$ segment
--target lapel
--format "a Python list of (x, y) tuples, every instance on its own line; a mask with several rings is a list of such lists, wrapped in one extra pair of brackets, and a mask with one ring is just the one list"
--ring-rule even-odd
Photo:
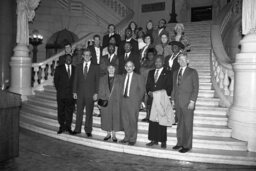
[(161, 82), (158, 80), (161, 80), (165, 77), (166, 73), (165, 69), (164, 67), (161, 73), (158, 78), (157, 82), (155, 83)]
[[(66, 70), (66, 65), (65, 64), (63, 65), (62, 70), (63, 70), (62, 72), (64, 72), (65, 73), (65, 76), (67, 79), (69, 79), (69, 76), (68, 76), (68, 71)], [(71, 71), (71, 73), (74, 73)], [(71, 69), (72, 70), (72, 69)]]
[(190, 68), (188, 67), (187, 66), (184, 72), (182, 77), (181, 84), (182, 84), (184, 80), (188, 77)]

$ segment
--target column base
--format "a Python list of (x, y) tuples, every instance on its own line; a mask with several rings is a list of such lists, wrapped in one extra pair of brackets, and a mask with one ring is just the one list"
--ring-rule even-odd
[(11, 86), (9, 89), (9, 91), (23, 95), (22, 96), (22, 100), (26, 100), (27, 99), (26, 96), (31, 95), (32, 95), (31, 80), (31, 68), (32, 62), (31, 64), (31, 59), (28, 54), (29, 50), (27, 46), (22, 44), (18, 44), (14, 49), (14, 55), (11, 59), (10, 65), (11, 67)]

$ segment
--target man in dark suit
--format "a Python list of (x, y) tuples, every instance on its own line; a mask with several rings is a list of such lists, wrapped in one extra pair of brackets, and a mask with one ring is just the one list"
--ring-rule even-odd
[(166, 27), (166, 21), (165, 19), (161, 19), (160, 21), (159, 19), (158, 29), (154, 30), (153, 33), (153, 38), (154, 42), (153, 43), (154, 45), (161, 44), (161, 38), (162, 34), (167, 34), (165, 35), (169, 36), (169, 32), (165, 29)]
[(133, 53), (134, 52), (139, 53), (138, 43), (136, 39), (135, 41), (132, 37), (132, 30), (130, 28), (126, 28), (125, 33), (125, 40), (121, 41), (121, 42), (118, 49), (118, 55), (122, 55), (125, 51), (124, 46), (126, 42), (129, 42), (131, 45)]
[(115, 45), (113, 44), (109, 44), (108, 47), (108, 54), (103, 56), (101, 60), (100, 67), (100, 75), (103, 76), (108, 73), (107, 68), (110, 64), (111, 65), (115, 66), (116, 69), (117, 67), (116, 74), (118, 73), (119, 60), (117, 56), (116, 54), (115, 56)]
[(65, 64), (66, 60), (66, 55), (68, 54), (72, 56), (73, 58), (72, 54), (73, 55), (72, 47), (70, 43), (66, 41), (64, 44), (65, 52), (65, 54), (59, 57), (58, 65), (60, 66), (61, 65)]
[[(151, 109), (153, 98), (153, 92), (155, 91), (162, 90), (166, 90), (168, 96), (172, 95), (171, 94), (172, 88), (172, 73), (165, 68), (163, 67), (164, 57), (160, 55), (156, 57), (155, 61), (155, 65), (156, 69), (150, 70), (148, 76), (146, 86), (146, 91), (149, 96), (148, 102), (150, 106), (150, 110)], [(157, 145), (159, 141), (160, 143), (161, 141), (161, 148), (166, 148), (167, 134), (167, 128), (166, 126), (162, 126), (157, 122), (149, 121), (149, 125), (148, 138), (151, 142), (145, 145), (150, 146)], [(150, 116), (146, 117), (149, 118), (149, 117)]]
[(140, 105), (145, 91), (144, 84), (144, 82), (142, 76), (135, 73), (134, 71), (135, 67), (132, 61), (127, 61), (125, 65), (125, 68), (127, 72), (127, 74), (123, 76), (123, 82), (122, 95), (123, 95), (121, 107), (121, 116), (124, 129), (125, 135), (124, 139), (119, 142), (121, 143), (128, 143), (128, 145), (133, 145), (136, 143), (138, 126), (137, 124)]
[(71, 65), (72, 61), (72, 59), (71, 55), (66, 55), (65, 58), (65, 64), (58, 66), (55, 71), (54, 76), (54, 84), (57, 91), (57, 95), (58, 115), (58, 121), (60, 126), (58, 132), (56, 133), (60, 134), (64, 132), (64, 131), (68, 131), (71, 135), (72, 133), (71, 128), (72, 118), (73, 116), (74, 102), (72, 90), (73, 90), (73, 84), (75, 67)]
[(193, 123), (194, 111), (199, 89), (199, 81), (198, 74), (196, 70), (188, 67), (187, 65), (189, 61), (186, 54), (181, 54), (178, 59), (178, 61), (180, 65), (180, 69), (175, 71), (173, 77), (173, 87), (172, 97), (174, 101), (173, 102), (176, 108), (176, 113), (178, 118), (177, 133), (177, 145), (172, 148), (182, 153), (188, 152), (192, 147), (193, 127)]
[(103, 42), (102, 44), (103, 48), (107, 47), (109, 43), (110, 38), (113, 37), (115, 38), (117, 46), (118, 45), (119, 45), (121, 41), (121, 38), (119, 34), (115, 33), (115, 25), (113, 24), (109, 24), (108, 27), (108, 34), (104, 35), (103, 38)]
[(93, 36), (94, 42), (95, 43), (87, 48), (91, 51), (92, 58), (91, 61), (94, 65), (99, 65), (100, 63), (100, 61), (102, 56), (102, 52), (103, 48), (100, 45), (100, 36), (98, 35), (95, 35)]
[(138, 52), (134, 51), (132, 51), (132, 47), (130, 42), (126, 42), (124, 45), (125, 52), (121, 55), (119, 57), (119, 74), (126, 74), (125, 65), (126, 62), (128, 61), (132, 61), (135, 67), (134, 71), (139, 74), (140, 72), (140, 57)]
[(74, 131), (74, 135), (75, 134), (81, 133), (81, 129), (83, 117), (83, 112), (85, 106), (86, 108), (86, 119), (84, 128), (86, 133), (88, 137), (92, 137), (91, 131), (92, 133), (92, 116), (94, 104), (95, 103), (93, 102), (97, 100), (99, 84), (99, 66), (92, 63), (91, 60), (92, 57), (91, 52), (89, 49), (85, 49), (82, 56), (84, 60), (84, 62), (80, 64), (77, 65), (75, 74), (73, 90), (74, 99), (77, 99), (77, 109), (76, 122), (76, 126)]

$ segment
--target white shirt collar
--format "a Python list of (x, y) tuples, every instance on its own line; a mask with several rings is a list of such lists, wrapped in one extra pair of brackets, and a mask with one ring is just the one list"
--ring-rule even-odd
[(126, 39), (126, 42), (130, 42), (132, 38), (128, 38), (130, 39)]

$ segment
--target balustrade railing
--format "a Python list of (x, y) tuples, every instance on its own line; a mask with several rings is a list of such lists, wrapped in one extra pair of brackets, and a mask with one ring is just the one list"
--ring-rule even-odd
[(225, 107), (230, 107), (233, 101), (234, 87), (234, 72), (232, 66), (232, 61), (230, 57), (228, 57), (223, 44), (222, 37), (225, 32), (225, 30), (229, 27), (228, 25), (233, 16), (235, 11), (237, 11), (233, 9), (236, 8), (240, 0), (235, 0), (225, 6), (216, 21), (214, 21), (212, 26), (211, 29), (211, 55), (210, 53), (211, 59), (211, 72), (212, 80), (214, 88), (215, 89), (218, 96), (221, 100), (221, 105)]
[[(32, 90), (43, 90), (43, 86), (48, 84), (52, 84), (55, 68), (57, 67), (59, 58), (60, 56), (64, 55), (64, 50), (63, 50), (52, 57), (42, 62), (32, 64)], [(99, 0), (101, 1), (117, 13), (122, 16), (123, 19), (116, 25), (116, 29), (119, 34), (123, 34), (125, 29), (129, 22), (132, 18), (134, 14), (133, 11), (120, 1), (118, 0)], [(71, 46), (73, 50), (78, 45), (83, 47), (87, 47), (89, 43), (90, 44), (91, 44), (94, 33), (93, 32), (84, 36)]]

